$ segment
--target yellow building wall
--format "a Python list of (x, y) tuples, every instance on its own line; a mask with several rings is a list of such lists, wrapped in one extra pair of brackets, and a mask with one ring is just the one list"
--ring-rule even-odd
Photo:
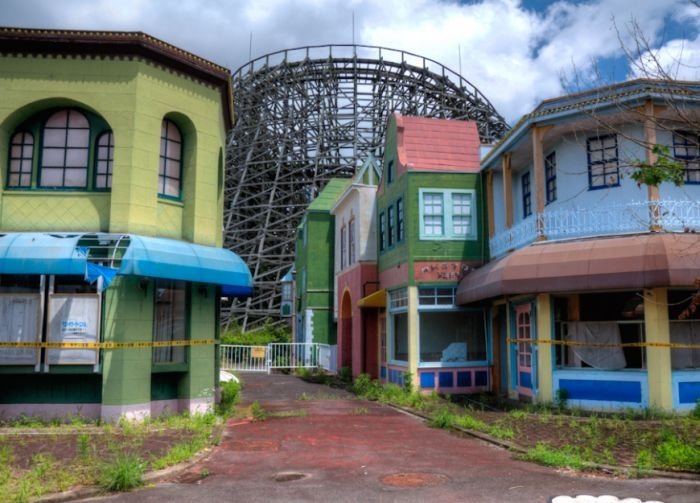
[[(225, 143), (226, 133), (221, 94), (218, 89), (142, 59), (91, 59), (47, 57), (1, 56), (0, 61), (3, 71), (0, 77), (0, 193), (0, 230), (70, 230), (103, 231), (170, 237), (212, 246), (221, 244), (221, 217), (223, 202), (220, 172), (222, 147)], [(103, 118), (113, 130), (115, 143), (112, 191), (107, 193), (59, 190), (4, 190), (10, 135), (19, 124), (41, 110), (67, 106), (81, 107)], [(182, 132), (185, 164), (180, 212), (166, 203), (162, 209), (157, 192), (161, 123), (166, 116), (178, 124)], [(174, 217), (179, 222), (166, 222)]]

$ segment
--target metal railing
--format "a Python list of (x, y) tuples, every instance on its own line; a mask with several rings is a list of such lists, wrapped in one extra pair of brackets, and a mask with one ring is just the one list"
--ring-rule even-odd
[(489, 242), (492, 257), (499, 257), (512, 250), (518, 249), (535, 241), (538, 236), (538, 227), (545, 239), (560, 239), (646, 232), (653, 230), (660, 230), (672, 232), (687, 232), (700, 230), (700, 201), (686, 200), (662, 200), (658, 201), (636, 201), (620, 204), (614, 204), (589, 208), (566, 208), (546, 211), (540, 214), (535, 214), (493, 237)]
[(335, 372), (335, 361), (333, 347), (327, 344), (309, 343), (271, 343), (266, 346), (226, 345), (220, 345), (221, 370), (227, 370), (253, 372), (270, 372), (274, 369), (321, 368), (330, 372)]

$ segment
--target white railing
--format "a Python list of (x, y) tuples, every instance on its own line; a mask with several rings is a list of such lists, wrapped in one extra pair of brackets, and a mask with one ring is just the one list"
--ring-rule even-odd
[(642, 201), (598, 206), (591, 208), (571, 208), (548, 210), (541, 214), (533, 215), (515, 225), (509, 229), (496, 235), (489, 242), (492, 257), (498, 257), (512, 250), (520, 248), (535, 241), (538, 236), (538, 219), (542, 235), (548, 239), (563, 239), (581, 237), (647, 232), (653, 229), (671, 232), (684, 232), (700, 230), (700, 201), (683, 200), (681, 201), (667, 200), (659, 201)]
[(333, 352), (333, 347), (325, 344), (309, 343), (271, 343), (266, 346), (220, 345), (221, 370), (227, 370), (253, 372), (269, 372), (273, 369), (320, 368), (333, 372), (335, 371), (335, 358)]
[(268, 372), (268, 351), (267, 346), (229, 345), (220, 345), (220, 353), (221, 369), (226, 370), (256, 372)]

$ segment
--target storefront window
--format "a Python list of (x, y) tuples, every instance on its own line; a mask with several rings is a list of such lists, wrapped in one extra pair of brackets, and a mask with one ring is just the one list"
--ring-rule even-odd
[[(186, 283), (182, 281), (162, 280), (157, 280), (155, 292), (154, 335), (154, 342), (169, 342), (185, 340), (186, 336)], [(185, 346), (167, 346), (153, 348), (153, 363), (185, 363)]]

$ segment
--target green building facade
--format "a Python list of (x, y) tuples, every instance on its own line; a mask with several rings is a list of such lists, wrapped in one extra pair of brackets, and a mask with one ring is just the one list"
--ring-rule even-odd
[(481, 308), (465, 309), (455, 304), (455, 293), (458, 282), (469, 270), (482, 264), (489, 254), (485, 233), (485, 210), (481, 195), (481, 178), (479, 172), (479, 139), (475, 123), (461, 121), (404, 117), (396, 114), (389, 120), (382, 174), (376, 200), (378, 257), (377, 264), (380, 287), (386, 296), (386, 316), (378, 319), (387, 326), (380, 328), (380, 374), (382, 381), (403, 384), (407, 377), (420, 390), (444, 393), (469, 393), (487, 391), (490, 387), (490, 357), (485, 328), (485, 312)]
[(350, 179), (332, 179), (309, 206), (297, 231), (295, 263), (296, 277), (296, 321), (294, 338), (295, 342), (309, 342), (336, 345), (336, 324), (334, 318), (334, 245), (335, 239), (334, 218), (330, 211), (337, 199), (349, 185)]
[(231, 295), (245, 296), (252, 290), (251, 274), (238, 256), (221, 248), (225, 139), (233, 114), (228, 70), (142, 33), (90, 32), (0, 29), (0, 417), (22, 414), (50, 416), (77, 414), (111, 420), (122, 416), (136, 418), (168, 412), (207, 410), (215, 401), (217, 383), (214, 342), (218, 333), (218, 301), (221, 287)]

